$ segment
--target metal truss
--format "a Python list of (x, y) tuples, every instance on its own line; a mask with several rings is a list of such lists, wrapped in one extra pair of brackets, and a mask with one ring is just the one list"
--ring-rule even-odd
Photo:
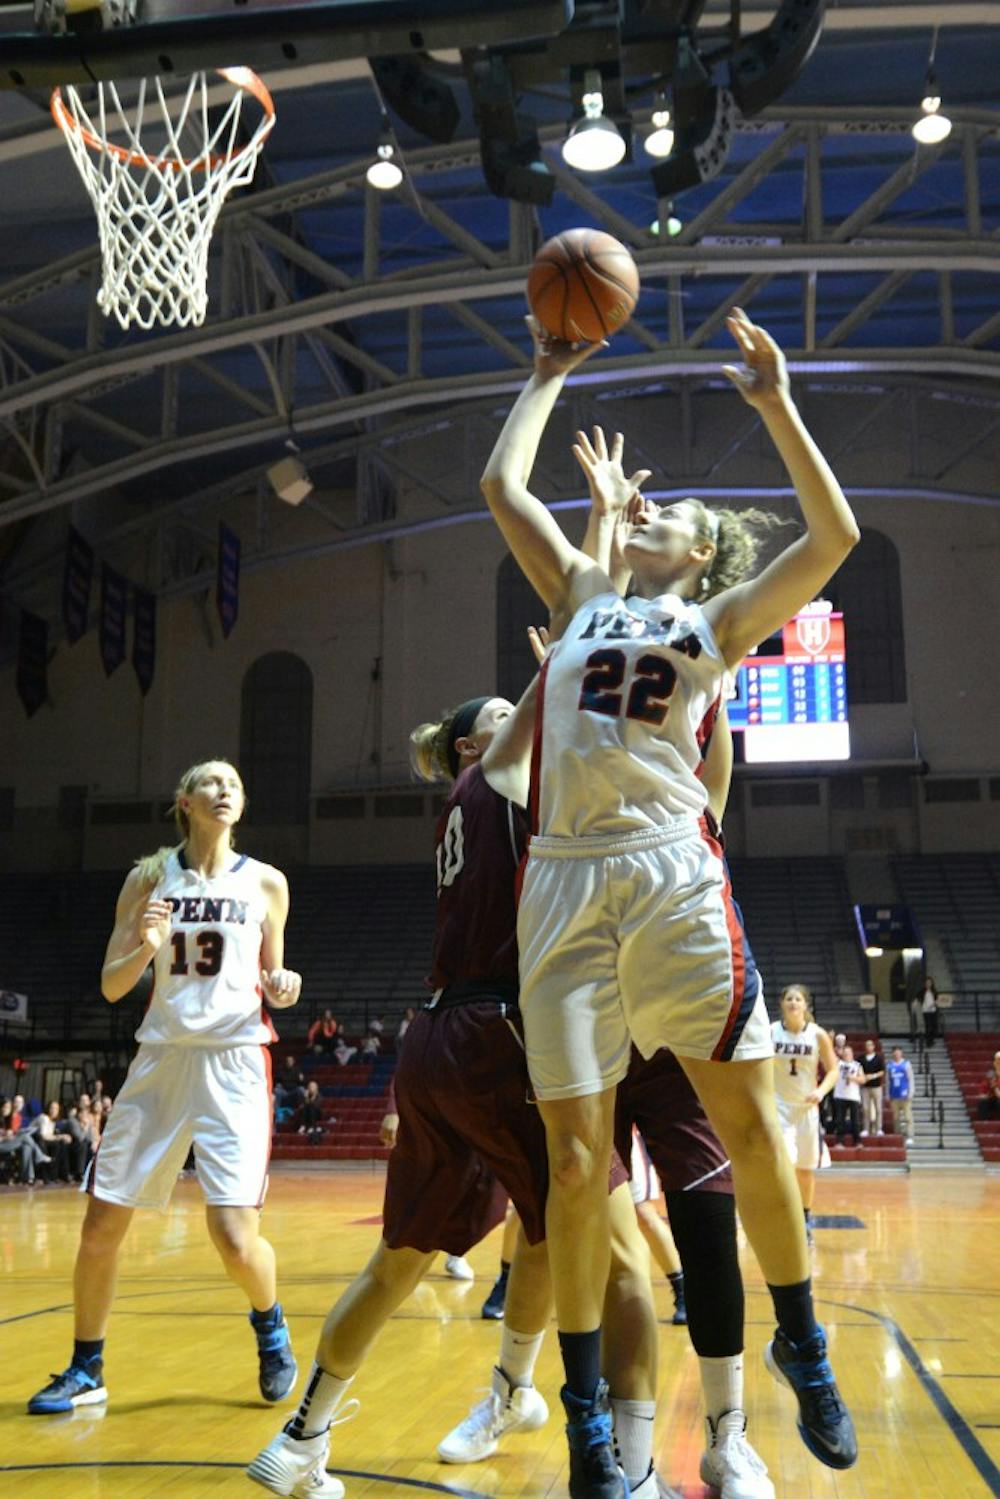
[[(158, 476), (158, 498), (106, 533), (121, 542), (155, 522), (168, 537), (155, 553), (169, 559), (174, 527), (188, 534), (195, 514), (207, 536), (213, 512), (237, 494), (260, 493), (264, 471), (294, 429), (314, 478), (345, 458), (358, 462), (358, 499), (353, 515), (320, 506), (334, 546), (393, 532), (396, 487), (419, 491), (444, 515), (470, 503), (469, 474), (450, 480), (424, 466), (410, 439), (427, 423), (478, 421), (522, 383), (529, 361), (517, 311), (538, 233), (533, 209), (510, 203), (505, 243), (489, 242), (469, 226), (480, 223), (474, 200), (462, 223), (445, 208), (437, 183), (464, 169), (479, 173), (478, 142), (408, 152), (406, 199), (415, 223), (433, 231), (440, 248), (422, 264), (396, 270), (381, 229), (382, 198), (364, 183), (364, 160), (288, 185), (270, 185), (226, 206), (216, 238), (211, 321), (202, 327), (111, 347), (93, 299), (99, 269), (96, 247), (0, 286), (0, 431), (10, 435), (20, 460), (0, 476), (0, 521), (12, 523)], [(579, 373), (576, 399), (641, 396), (654, 381), (677, 392), (684, 410), (720, 362), (712, 343), (733, 303), (754, 302), (780, 321), (791, 368), (814, 385), (873, 381), (883, 402), (961, 376), (980, 385), (981, 428), (962, 435), (974, 450), (997, 431), (1000, 364), (1000, 245), (996, 228), (984, 223), (981, 182), (997, 180), (999, 113), (965, 110), (943, 147), (915, 149), (906, 112), (781, 110), (741, 125), (742, 147), (675, 240), (655, 238), (637, 185), (637, 223), (548, 155), (561, 189), (584, 215), (630, 245), (644, 281), (642, 312), (608, 355)], [(310, 246), (307, 213), (337, 205), (364, 211), (359, 274), (352, 275)], [(852, 158), (882, 178), (837, 219), (825, 210), (827, 177), (844, 170), (844, 142), (863, 137), (867, 148)], [(432, 340), (441, 340), (443, 318), (477, 358), (447, 375), (427, 373)], [(74, 348), (48, 334), (47, 306), (68, 293), (78, 301), (85, 338)], [(182, 468), (224, 455), (241, 471), (206, 489), (181, 494)], [(766, 222), (743, 211), (776, 174), (782, 175), (781, 201), (798, 203), (794, 217)], [(10, 553), (0, 581), (7, 596), (22, 598), (47, 562)], [(165, 564), (153, 586), (185, 588), (200, 569), (196, 561), (175, 577)], [(925, 488), (947, 490), (958, 456), (925, 476)], [(960, 210), (943, 229), (936, 212), (946, 167), (946, 193)], [(938, 187), (914, 206), (913, 188), (932, 171)], [(262, 535), (259, 558), (282, 560)], [(908, 338), (906, 318), (925, 331), (919, 342)], [(892, 342), (876, 335), (893, 318)]]

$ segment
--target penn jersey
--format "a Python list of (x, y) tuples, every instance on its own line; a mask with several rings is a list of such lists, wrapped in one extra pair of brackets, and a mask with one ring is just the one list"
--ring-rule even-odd
[(491, 789), (479, 764), (465, 769), (455, 781), (436, 828), (437, 904), (431, 985), (436, 991), (452, 983), (485, 980), (516, 985), (518, 980), (517, 922), (515, 881), (528, 838), (525, 812)]
[(152, 893), (154, 898), (169, 901), (172, 909), (170, 934), (153, 959), (153, 994), (135, 1038), (141, 1043), (218, 1047), (269, 1043), (276, 1035), (263, 1007), (260, 973), (261, 947), (268, 902), (262, 888), (263, 864), (246, 856), (233, 855), (231, 866), (214, 879), (205, 879), (187, 866), (182, 852), (171, 852), (163, 875)]
[(662, 825), (677, 816), (701, 816), (707, 800), (701, 781), (702, 743), (718, 711), (725, 663), (701, 607), (675, 596), (623, 599), (611, 591), (583, 604), (542, 666), (532, 768), (533, 832), (551, 837), (616, 836)]
[(806, 1098), (818, 1085), (819, 1053), (818, 1028), (815, 1022), (810, 1022), (799, 1032), (789, 1031), (779, 1020), (771, 1025), (771, 1033), (775, 1054), (775, 1086), (777, 1098), (780, 1103), (804, 1106)]

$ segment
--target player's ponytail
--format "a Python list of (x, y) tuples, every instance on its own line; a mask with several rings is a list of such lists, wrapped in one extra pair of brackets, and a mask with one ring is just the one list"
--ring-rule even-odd
[(457, 777), (461, 768), (461, 758), (457, 747), (457, 741), (471, 734), (482, 708), (492, 700), (488, 695), (468, 700), (444, 713), (441, 722), (420, 724), (410, 735), (410, 762), (415, 776), (426, 781), (452, 781)]
[(711, 508), (692, 496), (685, 502), (693, 508), (700, 535), (714, 543), (715, 553), (701, 575), (697, 601), (703, 602), (742, 581), (751, 574), (766, 532), (782, 525), (795, 524), (792, 520), (755, 508), (739, 511)]

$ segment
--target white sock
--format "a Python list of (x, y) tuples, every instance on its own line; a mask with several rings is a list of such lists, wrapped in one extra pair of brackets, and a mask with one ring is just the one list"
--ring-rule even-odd
[(699, 1357), (700, 1374), (707, 1413), (715, 1425), (723, 1414), (731, 1410), (743, 1410), (743, 1380), (744, 1354), (725, 1357)]
[(615, 1454), (631, 1487), (635, 1487), (647, 1478), (652, 1464), (653, 1432), (656, 1405), (654, 1401), (620, 1399), (612, 1396), (610, 1402), (613, 1414)]
[(286, 1433), (299, 1440), (305, 1439), (321, 1434), (327, 1430), (353, 1379), (341, 1379), (325, 1371), (314, 1362), (297, 1412), (285, 1426)]
[(501, 1346), (498, 1367), (514, 1387), (532, 1386), (534, 1370), (544, 1336), (544, 1330), (537, 1334), (525, 1334), (511, 1328), (504, 1322), (502, 1330)]

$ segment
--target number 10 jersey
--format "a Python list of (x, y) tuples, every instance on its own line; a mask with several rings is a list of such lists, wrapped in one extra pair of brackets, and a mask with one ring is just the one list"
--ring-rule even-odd
[(699, 777), (705, 744), (719, 707), (725, 663), (701, 607), (673, 595), (625, 600), (613, 592), (596, 596), (581, 607), (543, 665), (536, 724), (532, 774), (533, 831), (549, 837), (612, 837), (662, 826), (679, 816), (701, 816), (707, 798)]

